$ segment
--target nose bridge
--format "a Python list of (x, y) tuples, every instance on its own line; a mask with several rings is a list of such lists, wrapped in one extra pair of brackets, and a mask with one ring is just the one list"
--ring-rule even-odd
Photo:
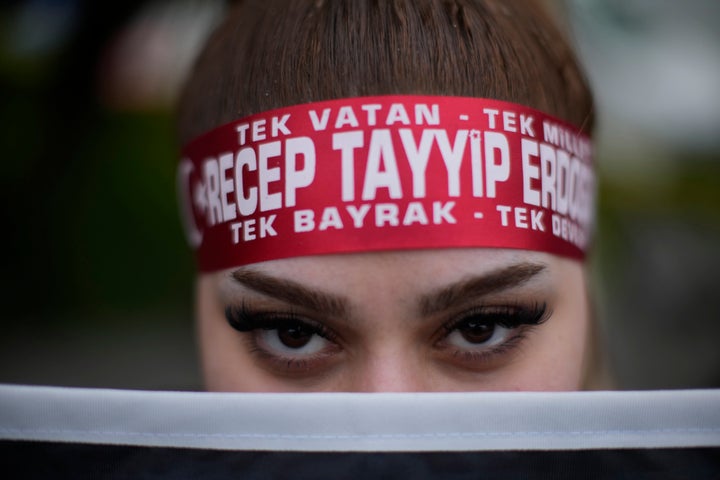
[(408, 349), (393, 348), (387, 351), (370, 354), (353, 376), (351, 389), (355, 391), (372, 393), (387, 392), (415, 392), (428, 390), (428, 376), (421, 364)]
[(412, 301), (416, 293), (410, 287), (413, 283), (407, 279), (408, 273), (401, 262), (402, 258), (389, 254), (374, 256), (373, 265), (381, 274), (373, 275), (373, 281), (362, 283), (362, 296), (365, 300), (357, 314), (362, 320), (355, 343), (352, 349), (351, 360), (352, 367), (343, 382), (348, 390), (360, 392), (414, 392), (428, 390), (428, 379), (424, 372), (423, 361), (425, 344), (418, 338), (416, 313)]

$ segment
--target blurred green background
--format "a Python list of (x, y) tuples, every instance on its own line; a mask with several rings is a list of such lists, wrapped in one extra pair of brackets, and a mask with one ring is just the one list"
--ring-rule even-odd
[[(174, 170), (178, 153), (173, 134), (172, 103), (199, 46), (222, 13), (225, 2), (206, 0), (98, 2), (74, 0), (16, 0), (0, 5), (0, 148), (3, 153), (2, 194), (6, 256), (2, 278), (2, 300), (5, 310), (0, 337), (0, 382), (147, 389), (200, 389), (192, 321), (193, 261), (183, 238), (175, 205)], [(599, 318), (608, 358), (619, 387), (625, 389), (720, 387), (720, 222), (720, 39), (715, 27), (720, 23), (720, 3), (712, 0), (677, 2), (666, 0), (570, 0), (549, 3), (575, 43), (597, 94), (600, 127), (597, 136), (600, 171), (600, 230), (594, 262)]]

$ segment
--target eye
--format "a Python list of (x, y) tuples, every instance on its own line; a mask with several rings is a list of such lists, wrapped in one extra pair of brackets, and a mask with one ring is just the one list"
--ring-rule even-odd
[(323, 337), (313, 328), (300, 322), (295, 322), (273, 328), (268, 328), (264, 327), (260, 330), (255, 331), (258, 347), (264, 347), (269, 352), (274, 352), (279, 355), (312, 355), (322, 352), (330, 343), (327, 339)]
[(253, 309), (243, 304), (241, 307), (227, 307), (225, 313), (229, 324), (242, 334), (250, 352), (255, 355), (259, 364), (281, 374), (293, 372), (307, 375), (320, 371), (331, 364), (333, 356), (341, 351), (336, 335), (320, 322), (298, 315), (293, 312), (269, 312)]
[(499, 361), (508, 356), (511, 351), (522, 343), (527, 332), (547, 320), (550, 313), (545, 304), (539, 305), (527, 305), (483, 306), (471, 309), (461, 314), (456, 318), (443, 325), (444, 335), (435, 346), (450, 356), (453, 361), (460, 362), (472, 368), (480, 368)]
[(501, 343), (507, 336), (511, 330), (501, 326), (488, 319), (478, 318), (473, 318), (464, 321), (455, 327), (455, 329), (448, 334), (446, 338), (447, 343), (461, 347), (475, 347), (481, 345), (489, 346)]

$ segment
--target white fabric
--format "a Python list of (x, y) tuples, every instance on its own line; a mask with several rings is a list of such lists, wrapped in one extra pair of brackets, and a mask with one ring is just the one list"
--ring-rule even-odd
[(533, 450), (720, 446), (720, 390), (649, 391), (639, 392), (350, 394), (249, 394), (178, 392), (156, 392), (0, 385), (0, 439), (30, 440), (243, 450), (338, 451), (438, 451)]

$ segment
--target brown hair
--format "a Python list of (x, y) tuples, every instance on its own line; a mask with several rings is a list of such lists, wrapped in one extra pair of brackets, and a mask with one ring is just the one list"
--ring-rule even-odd
[(526, 105), (566, 120), (588, 132), (593, 127), (592, 95), (569, 45), (536, 0), (245, 0), (234, 7), (206, 45), (186, 86), (178, 110), (178, 133), (180, 142), (184, 143), (204, 132), (247, 115), (275, 108), (314, 101), (358, 96), (392, 94), (426, 94), (493, 98)]

